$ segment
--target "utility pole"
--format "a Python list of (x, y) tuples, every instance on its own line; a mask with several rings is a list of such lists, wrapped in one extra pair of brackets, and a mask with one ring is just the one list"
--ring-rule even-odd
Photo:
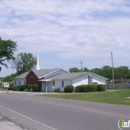
[(115, 89), (114, 84), (114, 73), (113, 60), (113, 55), (111, 51), (111, 55), (112, 67), (112, 71), (113, 83), (113, 89)]
[(83, 65), (81, 60), (81, 72), (83, 72)]
[(82, 85), (83, 83), (83, 64), (81, 60), (81, 66), (82, 78)]

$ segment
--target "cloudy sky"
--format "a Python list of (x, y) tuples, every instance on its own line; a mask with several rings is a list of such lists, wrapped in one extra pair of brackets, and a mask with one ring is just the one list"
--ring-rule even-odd
[[(21, 52), (27, 52), (32, 53), (35, 57), (39, 52), (40, 58), (40, 64), (41, 68), (63, 68), (67, 70), (72, 67), (76, 67), (80, 68), (80, 61), (83, 61), (83, 66), (89, 69), (96, 68), (100, 68), (106, 65), (111, 65), (111, 52), (113, 52), (114, 58), (114, 66), (119, 66), (124, 65), (130, 67), (130, 55), (129, 57), (130, 49), (130, 0), (25, 0), (0, 0), (0, 37), (5, 40), (10, 39), (17, 42), (17, 52), (15, 52), (15, 56), (16, 55)], [(11, 69), (11, 66), (8, 62), (9, 66), (9, 70), (3, 67), (0, 73), (0, 77), (8, 75), (16, 71)]]

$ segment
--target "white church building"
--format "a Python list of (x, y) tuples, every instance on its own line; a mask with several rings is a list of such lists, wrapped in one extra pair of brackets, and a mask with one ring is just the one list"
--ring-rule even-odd
[(14, 80), (14, 85), (17, 86), (32, 84), (38, 84), (39, 88), (39, 91), (48, 92), (53, 92), (55, 87), (59, 88), (61, 90), (59, 91), (64, 91), (65, 86), (68, 85), (73, 85), (75, 87), (84, 84), (106, 84), (106, 78), (99, 75), (95, 74), (91, 72), (83, 72), (69, 73), (69, 72), (65, 70), (60, 68), (48, 69), (41, 69), (39, 63), (39, 56), (37, 59), (37, 65), (36, 69), (33, 69), (20, 75), (15, 77)]

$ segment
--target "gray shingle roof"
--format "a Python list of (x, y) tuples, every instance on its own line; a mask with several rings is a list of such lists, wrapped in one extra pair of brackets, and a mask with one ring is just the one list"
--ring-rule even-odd
[[(67, 73), (61, 74), (50, 78), (53, 79), (58, 79), (56, 80), (60, 79), (59, 80), (65, 79), (69, 80), (82, 76), (82, 73), (78, 72), (74, 73)], [(83, 75), (85, 74), (84, 72)]]
[(34, 69), (32, 70), (37, 77), (41, 77), (50, 73), (59, 69), (60, 68), (57, 68), (53, 69), (42, 69), (38, 70)]
[(25, 76), (27, 76), (29, 72), (26, 72), (22, 74), (15, 77), (15, 79), (23, 79), (27, 77)]
[[(60, 68), (57, 68), (53, 69), (39, 69), (41, 70), (32, 69), (32, 70), (37, 77), (41, 77), (50, 73), (59, 69)], [(26, 72), (22, 74), (15, 77), (15, 79), (19, 79), (26, 78), (26, 77), (30, 71), (28, 72)]]
[(89, 74), (92, 75), (90, 74), (95, 75), (106, 80), (107, 80), (107, 79), (103, 77), (93, 73), (89, 72), (82, 72), (84, 73), (80, 72), (75, 72), (77, 73), (64, 73), (50, 78), (53, 80), (62, 80), (63, 79), (70, 80), (74, 79), (83, 75)]

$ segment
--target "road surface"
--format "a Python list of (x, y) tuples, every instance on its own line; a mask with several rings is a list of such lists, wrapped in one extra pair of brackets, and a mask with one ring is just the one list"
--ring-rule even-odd
[(130, 107), (125, 106), (113, 105), (98, 103), (87, 102), (70, 100), (62, 99), (51, 98), (36, 96), (28, 94), (14, 94), (0, 93), (0, 115), (7, 118), (13, 122), (28, 130), (119, 130), (118, 125), (118, 121), (121, 119), (125, 119), (126, 121), (130, 120)]

